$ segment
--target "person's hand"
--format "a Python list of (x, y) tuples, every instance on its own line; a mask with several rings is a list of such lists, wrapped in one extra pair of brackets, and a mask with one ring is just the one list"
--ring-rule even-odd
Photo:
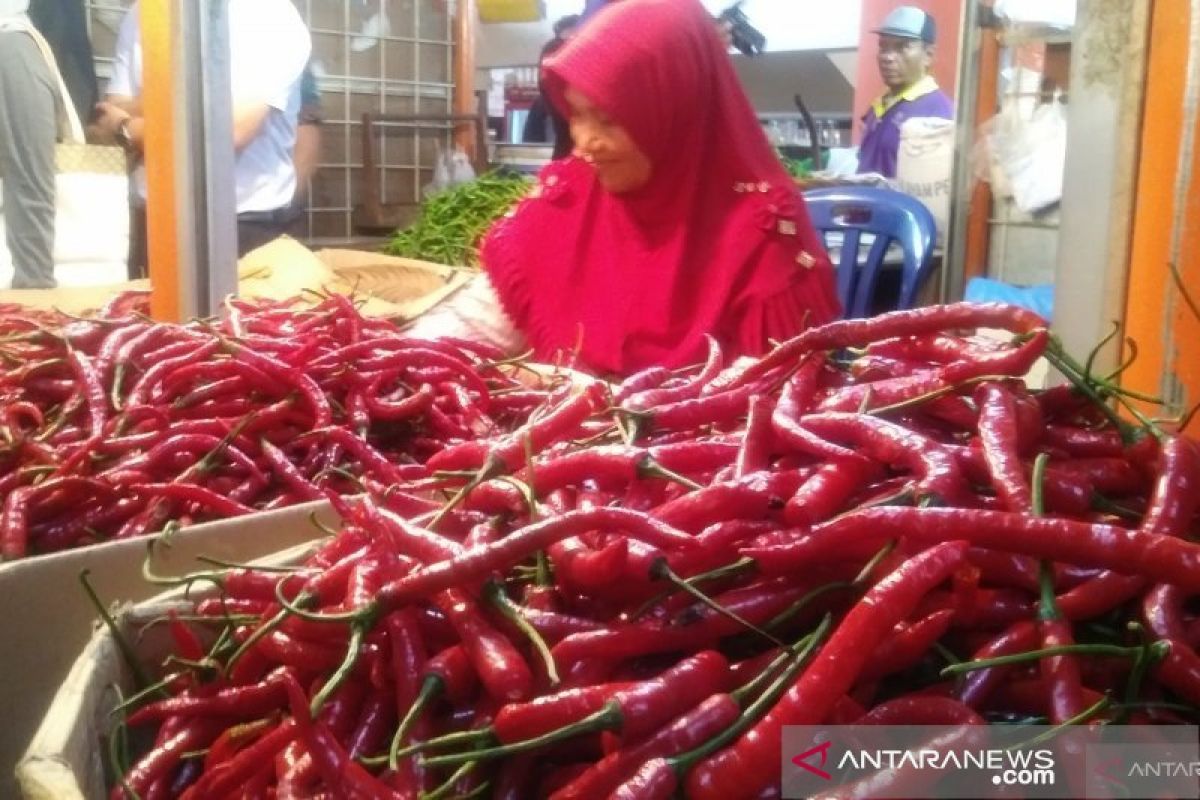
[(95, 111), (93, 123), (94, 127), (110, 140), (115, 139), (122, 125), (132, 117), (129, 113), (115, 104), (108, 102), (99, 102), (95, 107)]

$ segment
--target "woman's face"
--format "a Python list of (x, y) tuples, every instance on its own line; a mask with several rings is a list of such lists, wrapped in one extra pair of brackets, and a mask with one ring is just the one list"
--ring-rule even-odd
[(650, 179), (653, 165), (624, 129), (574, 88), (568, 87), (565, 92), (565, 98), (570, 108), (570, 128), (576, 154), (593, 166), (599, 182), (604, 189), (615, 194), (634, 191), (644, 186)]

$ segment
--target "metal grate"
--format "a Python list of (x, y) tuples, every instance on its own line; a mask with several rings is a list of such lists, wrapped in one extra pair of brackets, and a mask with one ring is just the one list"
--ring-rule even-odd
[[(362, 162), (360, 120), (363, 112), (450, 114), (453, 101), (453, 53), (452, 20), (447, 8), (451, 0), (292, 0), (309, 26), (313, 42), (313, 57), (324, 117), (320, 163), (308, 191), (309, 206), (295, 234), (309, 241), (326, 242), (354, 238), (351, 216), (360, 194)], [(414, 130), (411, 136), (381, 136), (376, 153), (384, 203), (416, 203), (423, 185), (431, 181), (438, 147), (449, 145), (450, 131)], [(110, 73), (119, 20), (132, 0), (87, 0), (89, 32), (102, 82)]]

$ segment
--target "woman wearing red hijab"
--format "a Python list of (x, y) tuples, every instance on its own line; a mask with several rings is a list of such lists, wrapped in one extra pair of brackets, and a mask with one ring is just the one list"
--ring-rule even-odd
[[(623, 0), (605, 7), (545, 64), (545, 81), (552, 100), (569, 117), (576, 156), (545, 167), (531, 195), (487, 234), (480, 253), (490, 282), (481, 280), (450, 309), (478, 335), (518, 346), (502, 325), (486, 323), (491, 286), (507, 319), (541, 361), (577, 352), (577, 364), (600, 373), (626, 374), (651, 365), (680, 366), (702, 359), (705, 333), (715, 335), (731, 354), (757, 354), (806, 327), (840, 316), (832, 269), (795, 188), (767, 140), (741, 88), (712, 19), (697, 0)], [(436, 334), (448, 312), (418, 323), (416, 335)]]

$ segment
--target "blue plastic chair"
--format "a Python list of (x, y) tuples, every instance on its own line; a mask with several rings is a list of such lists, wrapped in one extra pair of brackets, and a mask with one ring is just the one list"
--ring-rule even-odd
[[(895, 242), (903, 252), (901, 286), (896, 309), (912, 309), (918, 293), (931, 273), (933, 249), (936, 241), (936, 224), (930, 211), (919, 201), (905, 193), (874, 187), (836, 187), (810, 190), (803, 194), (812, 223), (820, 233), (835, 267), (839, 294), (846, 318), (857, 318), (871, 315), (875, 291), (888, 249)], [(843, 236), (839, 252), (833, 252), (830, 246), (830, 234), (837, 232)], [(875, 235), (868, 247), (862, 240), (864, 234)]]

